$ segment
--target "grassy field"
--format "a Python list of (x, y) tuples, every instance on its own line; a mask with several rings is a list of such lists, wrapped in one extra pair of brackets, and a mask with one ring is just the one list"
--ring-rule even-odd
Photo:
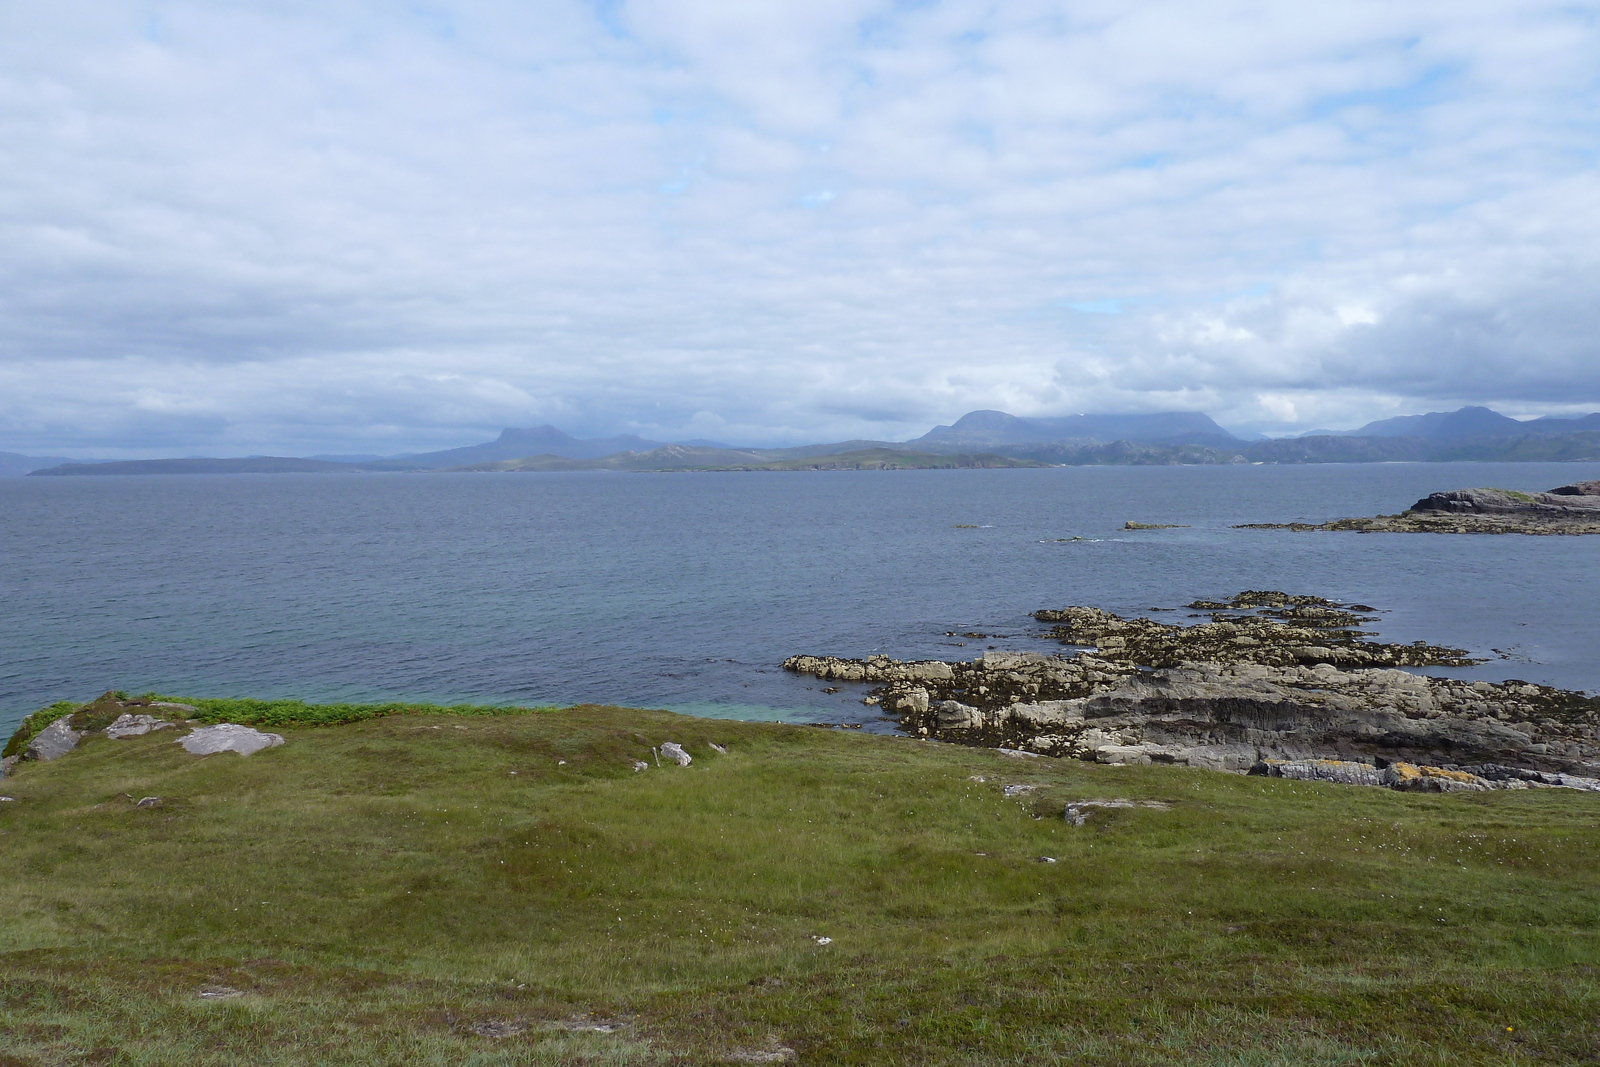
[[(167, 731), (127, 741), (91, 740), (78, 752), (0, 781), (0, 892), (0, 1065), (345, 1065), (682, 1064), (759, 1061), (792, 1048), (801, 1064), (1416, 1065), (1600, 1063), (1600, 796), (1556, 789), (1430, 796), (1156, 767), (1102, 767), (840, 731), (697, 719), (619, 708), (585, 707), (510, 714), (400, 714), (318, 727), (276, 726), (289, 743), (253, 756), (189, 757)], [(1169, 807), (1093, 809), (1081, 828), (1061, 818), (1068, 800), (1158, 800)], [(656, 765), (650, 748), (670, 739), (689, 748), (693, 766)]]

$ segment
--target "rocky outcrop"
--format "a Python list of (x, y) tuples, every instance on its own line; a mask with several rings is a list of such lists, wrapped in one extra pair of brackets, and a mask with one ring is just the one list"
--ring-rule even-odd
[(281, 735), (261, 732), (251, 727), (228, 723), (199, 728), (177, 741), (186, 751), (196, 755), (207, 755), (225, 752), (234, 752), (246, 756), (267, 748), (279, 746), (286, 742)]
[(75, 707), (58, 704), (29, 716), (7, 743), (4, 758), (0, 760), (0, 778), (12, 774), (19, 763), (54, 760), (74, 750), (90, 738), (102, 735), (112, 739), (124, 739), (175, 726), (166, 716), (172, 713), (192, 713), (197, 710), (191, 705), (128, 698), (125, 694), (109, 692), (89, 703)]
[(1048, 635), (1066, 644), (1094, 648), (1096, 656), (1121, 667), (1172, 666), (1186, 662), (1255, 663), (1279, 666), (1329, 664), (1344, 667), (1463, 666), (1475, 663), (1464, 650), (1424, 644), (1389, 644), (1368, 640), (1374, 635), (1357, 627), (1375, 620), (1371, 606), (1342, 604), (1319, 597), (1268, 591), (1245, 591), (1227, 601), (1195, 601), (1187, 607), (1209, 615), (1209, 623), (1183, 626), (1143, 618), (1127, 619), (1088, 606), (1036, 611), (1033, 618), (1054, 625)]
[(147, 714), (134, 714), (124, 713), (106, 727), (105, 734), (108, 738), (117, 740), (144, 735), (156, 730), (173, 728), (174, 724)]
[(1585, 481), (1558, 487), (1546, 493), (1531, 494), (1510, 490), (1483, 488), (1437, 492), (1421, 499), (1400, 515), (1340, 519), (1327, 523), (1243, 524), (1234, 528), (1245, 529), (1285, 529), (1295, 531), (1409, 532), (1559, 535), (1600, 534), (1600, 481)]
[(56, 759), (77, 748), (80, 741), (87, 731), (73, 728), (70, 717), (63, 717), (52, 722), (37, 734), (29, 743), (23, 754), (23, 759), (33, 761), (47, 761)]
[(1600, 495), (1579, 494), (1573, 491), (1579, 486), (1560, 486), (1570, 492), (1531, 494), (1499, 489), (1467, 489), (1433, 493), (1414, 504), (1408, 511), (1420, 514), (1524, 515), (1593, 518), (1600, 514)]
[[(1089, 607), (1036, 612), (1063, 643), (1093, 648), (1067, 655), (990, 651), (970, 662), (938, 663), (797, 656), (784, 663), (787, 670), (872, 683), (883, 708), (915, 736), (1108, 763), (1164, 763), (1289, 777), (1418, 788), (1394, 774), (1378, 779), (1390, 767), (1405, 765), (1455, 772), (1466, 765), (1501, 765), (1531, 774), (1600, 775), (1600, 698), (1517, 681), (1498, 683), (1425, 677), (1388, 666), (1471, 663), (1459, 649), (1376, 643), (1351, 625), (1373, 609), (1278, 593), (1251, 592), (1227, 602), (1198, 602), (1194, 607), (1215, 609), (1212, 621), (1189, 627), (1121, 617)], [(1455, 779), (1423, 770), (1428, 789)], [(1489, 781), (1508, 780), (1469, 770), (1460, 772)]]

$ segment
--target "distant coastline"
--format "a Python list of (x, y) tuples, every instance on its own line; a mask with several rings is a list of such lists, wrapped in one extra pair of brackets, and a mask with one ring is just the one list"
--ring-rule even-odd
[(751, 471), (949, 469), (1125, 465), (1139, 466), (1417, 462), (1600, 462), (1600, 413), (1577, 418), (1511, 419), (1483, 407), (1383, 420), (1352, 431), (1315, 431), (1293, 438), (1241, 440), (1201, 412), (1024, 418), (997, 411), (973, 411), (948, 426), (937, 426), (919, 438), (902, 442), (858, 440), (777, 448), (738, 447), (713, 441), (663, 443), (629, 435), (595, 439), (577, 439), (554, 427), (506, 428), (495, 441), (434, 452), (377, 458), (345, 456), (156, 459), (86, 462), (0, 453), (0, 475), (86, 475), (403, 472), (442, 471), (496, 473), (546, 471)]

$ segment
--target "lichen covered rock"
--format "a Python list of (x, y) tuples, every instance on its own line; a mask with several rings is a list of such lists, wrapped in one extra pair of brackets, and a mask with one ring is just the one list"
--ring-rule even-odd
[(251, 727), (228, 723), (198, 728), (177, 741), (186, 751), (196, 755), (207, 755), (225, 752), (235, 752), (241, 755), (249, 755), (267, 748), (279, 746), (286, 742), (279, 734), (260, 732)]

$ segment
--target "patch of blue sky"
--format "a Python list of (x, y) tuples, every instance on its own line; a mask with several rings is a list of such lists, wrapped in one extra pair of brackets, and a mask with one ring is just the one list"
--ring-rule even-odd
[(623, 23), (621, 15), (626, 0), (584, 0), (585, 4), (593, 11), (595, 19), (608, 35), (617, 39), (631, 39), (633, 35)]
[(903, 42), (904, 35), (898, 20), (900, 16), (918, 11), (938, 7), (937, 0), (895, 0), (889, 12), (870, 16), (859, 21), (856, 29), (858, 40), (863, 44), (875, 46), (894, 46)]
[(1104, 315), (1121, 315), (1126, 301), (1114, 299), (1103, 299), (1095, 301), (1060, 301), (1058, 305), (1083, 314)]
[(1158, 152), (1132, 158), (1126, 161), (1123, 165), (1127, 169), (1154, 169), (1167, 165), (1173, 161), (1172, 153)]
[(1307, 108), (1307, 115), (1314, 119), (1336, 118), (1340, 113), (1357, 108), (1368, 108), (1394, 114), (1417, 112), (1445, 101), (1454, 95), (1465, 69), (1461, 64), (1439, 64), (1429, 68), (1408, 83), (1379, 89), (1359, 90), (1328, 95), (1312, 101)]
[(978, 146), (993, 151), (996, 146), (996, 137), (993, 125), (984, 122), (972, 120), (963, 120), (956, 123), (955, 130), (958, 138), (964, 143)]
[(810, 208), (822, 208), (837, 198), (837, 194), (832, 190), (822, 189), (803, 194), (798, 200), (801, 205)]
[(456, 37), (456, 25), (451, 16), (441, 9), (414, 5), (409, 8), (411, 17), (423, 26), (434, 36), (445, 41), (453, 41)]

